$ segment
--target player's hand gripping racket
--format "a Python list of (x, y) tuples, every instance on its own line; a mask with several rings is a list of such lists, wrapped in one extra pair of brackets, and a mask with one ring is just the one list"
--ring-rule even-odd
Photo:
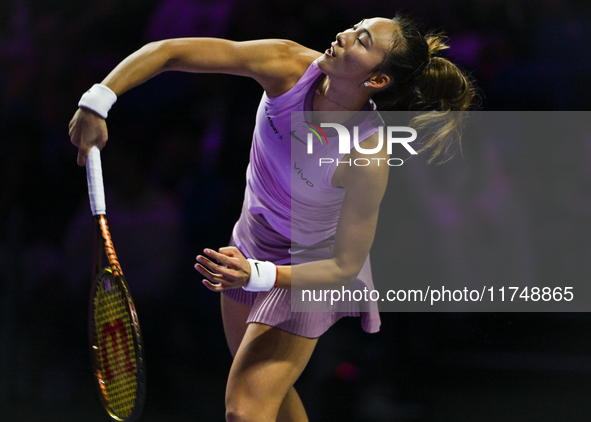
[[(118, 261), (107, 224), (105, 199), (100, 156), (100, 150), (95, 145), (89, 153), (86, 165), (90, 203), (95, 225), (95, 275), (91, 290), (89, 316), (89, 331), (92, 362), (103, 406), (113, 419), (119, 421), (135, 421), (140, 416), (144, 403), (146, 386), (142, 339), (135, 307)], [(103, 268), (102, 263), (104, 253), (108, 259), (108, 266)]]

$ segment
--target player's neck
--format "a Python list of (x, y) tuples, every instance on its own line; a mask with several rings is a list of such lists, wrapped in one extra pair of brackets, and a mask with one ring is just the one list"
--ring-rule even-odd
[(314, 111), (337, 111), (356, 112), (362, 110), (368, 99), (358, 94), (356, 96), (351, 94), (356, 92), (356, 90), (333, 82), (328, 76), (319, 83), (316, 89), (314, 101)]

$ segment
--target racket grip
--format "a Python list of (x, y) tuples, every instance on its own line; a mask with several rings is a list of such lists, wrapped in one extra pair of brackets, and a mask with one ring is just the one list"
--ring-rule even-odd
[(100, 150), (97, 146), (93, 146), (90, 151), (86, 163), (86, 168), (90, 205), (93, 216), (102, 215), (106, 215), (106, 208), (105, 197), (102, 173), (100, 154)]

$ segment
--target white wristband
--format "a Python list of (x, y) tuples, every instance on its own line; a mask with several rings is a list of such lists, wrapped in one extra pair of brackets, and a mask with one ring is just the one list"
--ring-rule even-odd
[(95, 112), (105, 119), (107, 118), (108, 112), (117, 99), (116, 94), (111, 89), (104, 85), (98, 84), (94, 84), (88, 91), (83, 94), (77, 106), (87, 108)]
[(252, 259), (247, 259), (250, 265), (251, 271), (251, 275), (247, 286), (243, 286), (244, 290), (253, 292), (268, 291), (272, 289), (275, 285), (277, 273), (277, 268), (272, 262), (266, 261), (260, 261)]

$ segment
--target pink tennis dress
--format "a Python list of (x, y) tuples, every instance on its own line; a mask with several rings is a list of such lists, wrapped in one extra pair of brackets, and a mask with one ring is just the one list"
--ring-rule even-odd
[[(247, 174), (247, 186), (241, 215), (233, 230), (231, 242), (248, 258), (271, 261), (279, 265), (286, 265), (331, 258), (338, 218), (346, 190), (331, 186), (332, 176), (336, 168), (336, 159), (342, 160), (346, 154), (339, 153), (338, 142), (328, 136), (328, 143), (315, 145), (315, 154), (310, 154), (305, 143), (305, 134), (299, 130), (306, 125), (294, 125), (293, 122), (308, 122), (316, 86), (324, 77), (315, 60), (294, 86), (288, 92), (271, 99), (264, 93), (258, 108)], [(346, 316), (361, 317), (362, 328), (368, 332), (377, 332), (381, 324), (376, 302), (354, 302), (332, 309), (323, 307), (321, 312), (292, 312), (292, 290), (274, 288), (268, 292), (248, 292), (241, 289), (225, 290), (224, 294), (240, 303), (253, 305), (247, 322), (257, 322), (276, 327), (294, 334), (310, 338), (319, 337), (340, 318)], [(374, 134), (383, 123), (374, 104), (370, 99), (363, 112), (356, 115), (347, 123), (359, 127), (359, 139), (363, 140)], [(362, 270), (350, 287), (360, 290), (374, 289), (368, 255)], [(333, 164), (319, 165), (318, 154), (335, 160)], [(354, 145), (352, 139), (349, 151)]]

